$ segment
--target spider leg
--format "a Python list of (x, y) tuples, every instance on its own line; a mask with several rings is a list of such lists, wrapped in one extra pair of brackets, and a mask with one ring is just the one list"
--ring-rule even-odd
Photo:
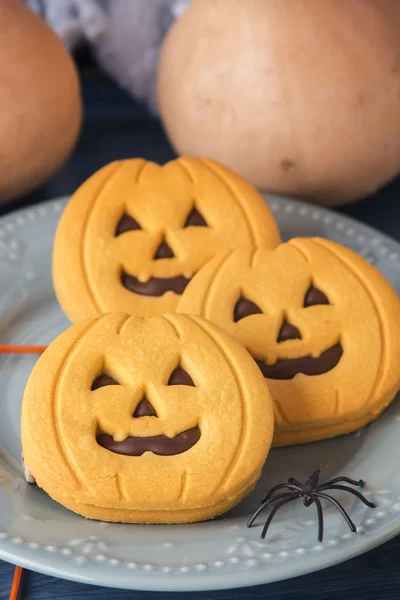
[(327, 494), (321, 493), (318, 491), (319, 492), (315, 492), (315, 496), (325, 499), (332, 503), (339, 511), (342, 515), (349, 527), (352, 532), (356, 533), (357, 531), (355, 524), (353, 522), (347, 513), (344, 508), (336, 499), (331, 496)]
[(297, 486), (299, 488), (303, 490), (306, 490), (305, 485), (295, 479), (295, 478), (292, 477), (288, 479), (288, 484)]
[(264, 539), (267, 533), (269, 527), (273, 518), (278, 510), (285, 504), (297, 498), (289, 497), (289, 498), (283, 499), (273, 508), (268, 516), (260, 537)]
[(371, 508), (376, 508), (375, 504), (369, 501), (359, 492), (347, 486), (337, 485), (329, 485), (329, 488), (327, 483), (318, 488), (317, 492), (330, 489), (339, 490), (345, 491), (352, 494), (362, 501), (365, 505)]
[(322, 543), (323, 539), (323, 526), (324, 528), (323, 521), (323, 512), (321, 503), (318, 497), (314, 497), (314, 500), (317, 508), (318, 524), (318, 542)]
[(298, 491), (300, 491), (298, 487), (287, 483), (282, 483), (284, 484), (279, 484), (275, 486), (269, 491), (267, 495), (262, 501), (262, 503), (268, 502), (268, 500), (272, 497), (275, 492), (281, 489), (285, 489), (285, 488), (293, 492)]
[(289, 498), (296, 499), (298, 496), (299, 498), (298, 493), (290, 492), (287, 493), (278, 495), (274, 498), (271, 500), (264, 501), (261, 505), (256, 511), (250, 518), (247, 523), (247, 527), (250, 528), (259, 514), (273, 502), (280, 499)]
[(310, 493), (304, 497), (304, 499), (303, 503), (305, 507), (308, 507), (312, 505), (315, 500), (314, 496), (313, 498), (313, 493)]
[(350, 484), (361, 487), (364, 487), (364, 481), (362, 480), (358, 480), (358, 481), (351, 479), (347, 477), (341, 476), (325, 482), (322, 484), (323, 486), (328, 485), (335, 484), (341, 482), (349, 483)]

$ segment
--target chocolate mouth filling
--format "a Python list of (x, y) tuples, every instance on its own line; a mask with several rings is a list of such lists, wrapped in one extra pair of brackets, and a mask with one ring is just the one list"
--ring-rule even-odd
[(121, 283), (128, 290), (140, 295), (159, 297), (170, 291), (174, 292), (177, 294), (182, 294), (192, 278), (186, 278), (183, 276), (177, 276), (170, 278), (163, 278), (151, 277), (148, 281), (144, 282), (139, 281), (134, 275), (127, 274), (124, 270), (121, 275)]
[(343, 348), (340, 342), (327, 350), (318, 357), (313, 357), (309, 355), (293, 359), (282, 359), (271, 365), (267, 365), (264, 361), (256, 359), (256, 362), (264, 376), (269, 379), (282, 380), (288, 380), (293, 378), (300, 373), (311, 376), (321, 375), (328, 372), (337, 366), (343, 354)]
[(120, 442), (115, 441), (111, 435), (105, 434), (101, 434), (97, 436), (97, 443), (104, 448), (115, 453), (130, 456), (140, 456), (149, 451), (162, 456), (176, 455), (185, 452), (194, 446), (200, 438), (201, 434), (200, 429), (196, 427), (183, 431), (172, 438), (162, 435), (144, 437), (134, 436), (130, 436)]

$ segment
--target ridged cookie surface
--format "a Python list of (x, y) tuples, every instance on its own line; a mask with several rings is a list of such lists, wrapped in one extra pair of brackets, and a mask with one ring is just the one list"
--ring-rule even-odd
[(175, 310), (181, 294), (195, 273), (211, 258), (221, 251), (252, 245), (263, 247), (274, 247), (280, 242), (277, 226), (265, 202), (255, 189), (234, 173), (211, 160), (188, 158), (180, 158), (162, 166), (140, 159), (116, 161), (99, 170), (84, 183), (71, 198), (60, 220), (55, 239), (53, 259), (53, 280), (56, 294), (62, 308), (73, 322), (119, 309), (138, 316), (152, 316)]
[(208, 519), (229, 509), (253, 488), (269, 450), (273, 434), (273, 413), (272, 402), (265, 380), (246, 350), (218, 327), (198, 317), (174, 314), (144, 319), (117, 312), (86, 321), (71, 327), (52, 343), (38, 361), (27, 384), (22, 409), (22, 442), (25, 461), (37, 483), (54, 499), (68, 508), (86, 517), (110, 521), (135, 522), (181, 522)]
[(200, 315), (218, 324), (244, 345), (256, 360), (267, 381), (274, 400), (276, 423), (274, 445), (287, 445), (317, 440), (353, 431), (377, 417), (393, 398), (400, 386), (400, 302), (396, 293), (382, 275), (370, 264), (352, 251), (327, 239), (292, 239), (274, 250), (262, 249), (245, 249), (223, 254), (213, 259), (195, 276), (181, 300), (178, 311)]

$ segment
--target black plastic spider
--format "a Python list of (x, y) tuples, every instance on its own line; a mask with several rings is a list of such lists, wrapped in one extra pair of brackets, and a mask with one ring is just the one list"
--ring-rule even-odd
[[(344, 508), (335, 498), (328, 494), (324, 493), (327, 490), (341, 490), (352, 494), (358, 498), (367, 506), (371, 508), (376, 508), (375, 504), (369, 501), (359, 492), (345, 485), (337, 485), (340, 483), (346, 483), (364, 488), (364, 480), (355, 481), (347, 477), (338, 477), (324, 483), (319, 484), (320, 468), (310, 476), (304, 485), (292, 477), (288, 479), (287, 483), (278, 484), (272, 488), (262, 502), (260, 506), (248, 521), (247, 527), (251, 527), (258, 515), (266, 508), (276, 501), (280, 500), (271, 510), (266, 521), (260, 537), (264, 539), (273, 518), (278, 510), (285, 504), (296, 499), (303, 498), (303, 502), (304, 506), (308, 507), (315, 503), (317, 509), (318, 523), (318, 541), (322, 543), (323, 537), (323, 513), (320, 499), (327, 500), (337, 508), (344, 518), (352, 532), (357, 533), (356, 527)], [(275, 495), (279, 490), (288, 490), (283, 493)]]

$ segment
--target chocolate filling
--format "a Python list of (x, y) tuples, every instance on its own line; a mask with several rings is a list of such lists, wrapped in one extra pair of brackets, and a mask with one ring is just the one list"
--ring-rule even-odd
[(176, 455), (187, 451), (197, 443), (201, 435), (200, 429), (197, 426), (177, 434), (173, 439), (163, 435), (143, 437), (131, 436), (120, 442), (116, 442), (111, 435), (105, 434), (101, 434), (97, 436), (97, 441), (100, 446), (114, 453), (130, 456), (140, 456), (149, 451), (162, 456)]
[(94, 391), (102, 387), (108, 386), (111, 385), (120, 385), (115, 379), (108, 375), (104, 373), (103, 373), (96, 377), (96, 378), (92, 384), (91, 390)]
[(304, 304), (304, 308), (317, 305), (329, 305), (330, 303), (328, 298), (325, 293), (321, 290), (313, 286), (311, 286), (308, 290), (305, 297)]
[(197, 208), (193, 207), (193, 208), (190, 212), (185, 222), (184, 227), (193, 226), (208, 226), (208, 225), (203, 216), (198, 210)]
[(302, 339), (302, 337), (298, 329), (298, 328), (286, 321), (285, 321), (280, 329), (277, 340), (278, 343), (281, 343), (285, 341), (297, 339)]
[(133, 415), (134, 418), (138, 418), (148, 416), (152, 416), (156, 417), (158, 416), (156, 411), (152, 405), (145, 396), (137, 406)]
[(282, 380), (288, 380), (293, 378), (298, 374), (302, 373), (311, 376), (320, 375), (328, 372), (337, 366), (343, 354), (343, 348), (340, 342), (323, 353), (318, 357), (313, 357), (309, 355), (293, 359), (282, 359), (271, 365), (267, 365), (263, 360), (255, 360), (264, 376), (269, 379)]
[(170, 290), (178, 294), (182, 294), (189, 283), (191, 279), (180, 276), (169, 278), (163, 278), (151, 277), (147, 282), (142, 282), (134, 276), (130, 275), (123, 271), (121, 275), (121, 283), (128, 290), (140, 295), (160, 297)]
[(178, 366), (172, 373), (168, 381), (168, 386), (177, 385), (182, 385), (193, 386), (195, 385), (191, 377), (182, 367)]
[(176, 257), (175, 256), (174, 252), (165, 240), (163, 240), (158, 247), (154, 256), (154, 260), (172, 258)]
[(236, 303), (234, 309), (233, 321), (236, 322), (248, 316), (255, 314), (262, 314), (262, 310), (258, 306), (257, 304), (250, 300), (242, 296)]
[(115, 233), (116, 237), (123, 234), (129, 231), (141, 230), (141, 226), (130, 214), (124, 213), (121, 218), (117, 225)]

